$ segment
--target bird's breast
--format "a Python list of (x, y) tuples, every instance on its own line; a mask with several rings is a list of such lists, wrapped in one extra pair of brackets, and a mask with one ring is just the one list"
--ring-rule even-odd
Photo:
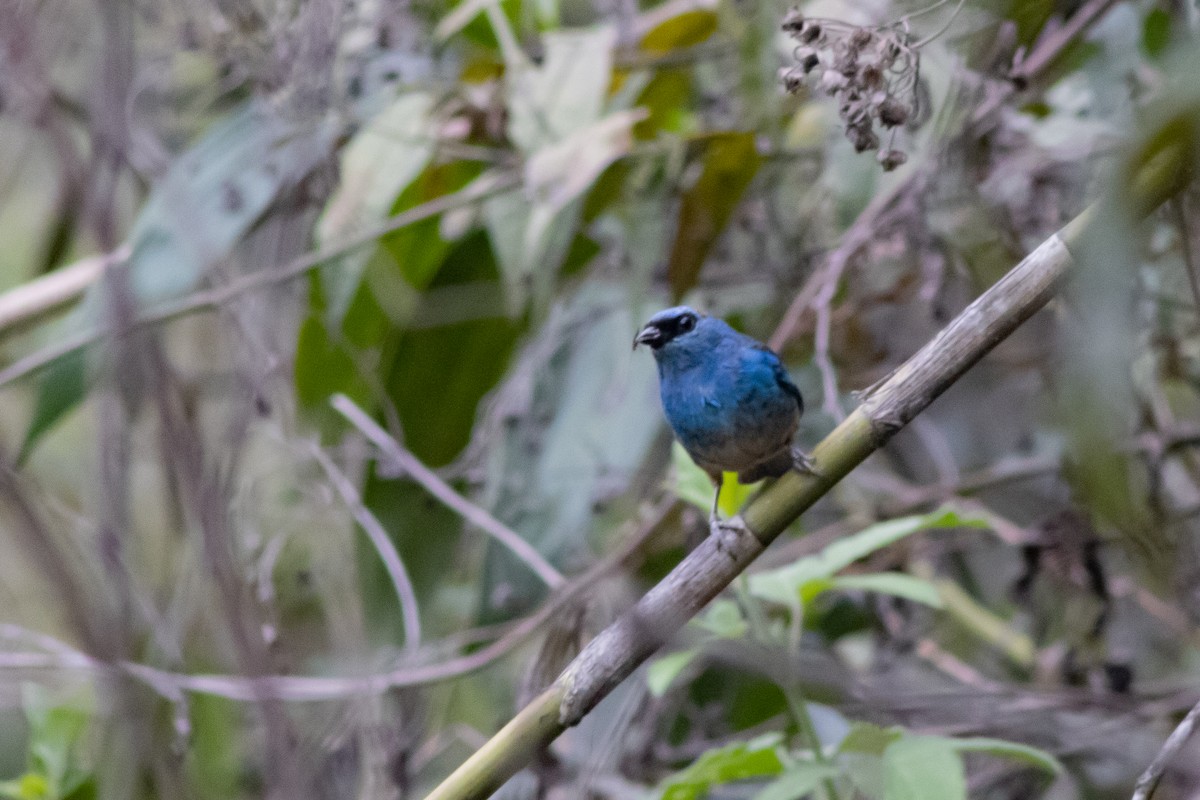
[(742, 471), (779, 452), (780, 448), (789, 446), (798, 424), (799, 412), (794, 400), (776, 387), (737, 380), (737, 376), (695, 375), (674, 380), (662, 380), (661, 389), (664, 411), (671, 426), (682, 445), (698, 462), (727, 471)]

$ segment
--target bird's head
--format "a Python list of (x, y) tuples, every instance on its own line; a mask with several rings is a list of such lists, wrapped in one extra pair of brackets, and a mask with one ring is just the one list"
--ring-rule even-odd
[(646, 344), (657, 354), (663, 347), (694, 332), (704, 316), (688, 306), (677, 306), (656, 313), (643, 327), (634, 339), (633, 346), (635, 350), (639, 344)]

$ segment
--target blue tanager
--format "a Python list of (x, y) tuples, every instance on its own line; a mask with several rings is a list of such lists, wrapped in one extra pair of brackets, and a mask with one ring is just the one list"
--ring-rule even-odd
[(641, 343), (650, 346), (657, 363), (663, 409), (672, 430), (693, 461), (707, 473), (716, 488), (709, 524), (714, 532), (725, 526), (718, 522), (718, 502), (724, 472), (736, 472), (742, 484), (780, 476), (794, 468), (813, 473), (813, 463), (791, 444), (804, 409), (801, 393), (790, 379), (777, 355), (761, 342), (739, 332), (720, 319), (704, 315), (685, 305), (657, 312), (634, 338), (634, 349)]

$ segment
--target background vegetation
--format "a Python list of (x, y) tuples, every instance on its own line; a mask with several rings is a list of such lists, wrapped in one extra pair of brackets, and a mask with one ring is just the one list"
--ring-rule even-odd
[[(1200, 8), (1182, 2), (814, 0), (798, 10), (767, 0), (533, 0), (102, 3), (0, 0), (0, 539), (0, 797), (422, 797), (553, 677), (584, 642), (665, 573), (703, 536), (711, 489), (664, 428), (651, 356), (628, 350), (640, 321), (677, 300), (722, 316), (779, 350), (809, 403), (800, 443), (812, 444), (962, 308), (1091, 201), (1124, 194), (1116, 157), (1152, 134), (1190, 136), (1200, 113)], [(1127, 796), (1173, 726), (1198, 699), (1200, 271), (1194, 200), (1182, 196), (1139, 227), (1117, 201), (1081, 250), (1073, 284), (782, 536), (739, 583), (500, 793), (507, 798), (1098, 798)], [(1200, 760), (1176, 757), (1156, 797), (1197, 797)], [(751, 494), (726, 488), (727, 514)]]

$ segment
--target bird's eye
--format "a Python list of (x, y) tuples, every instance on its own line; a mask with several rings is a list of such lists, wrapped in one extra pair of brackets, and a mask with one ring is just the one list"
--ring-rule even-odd
[(679, 322), (679, 327), (682, 332), (687, 332), (693, 329), (696, 323), (696, 318), (692, 316), (688, 315), (682, 317)]

